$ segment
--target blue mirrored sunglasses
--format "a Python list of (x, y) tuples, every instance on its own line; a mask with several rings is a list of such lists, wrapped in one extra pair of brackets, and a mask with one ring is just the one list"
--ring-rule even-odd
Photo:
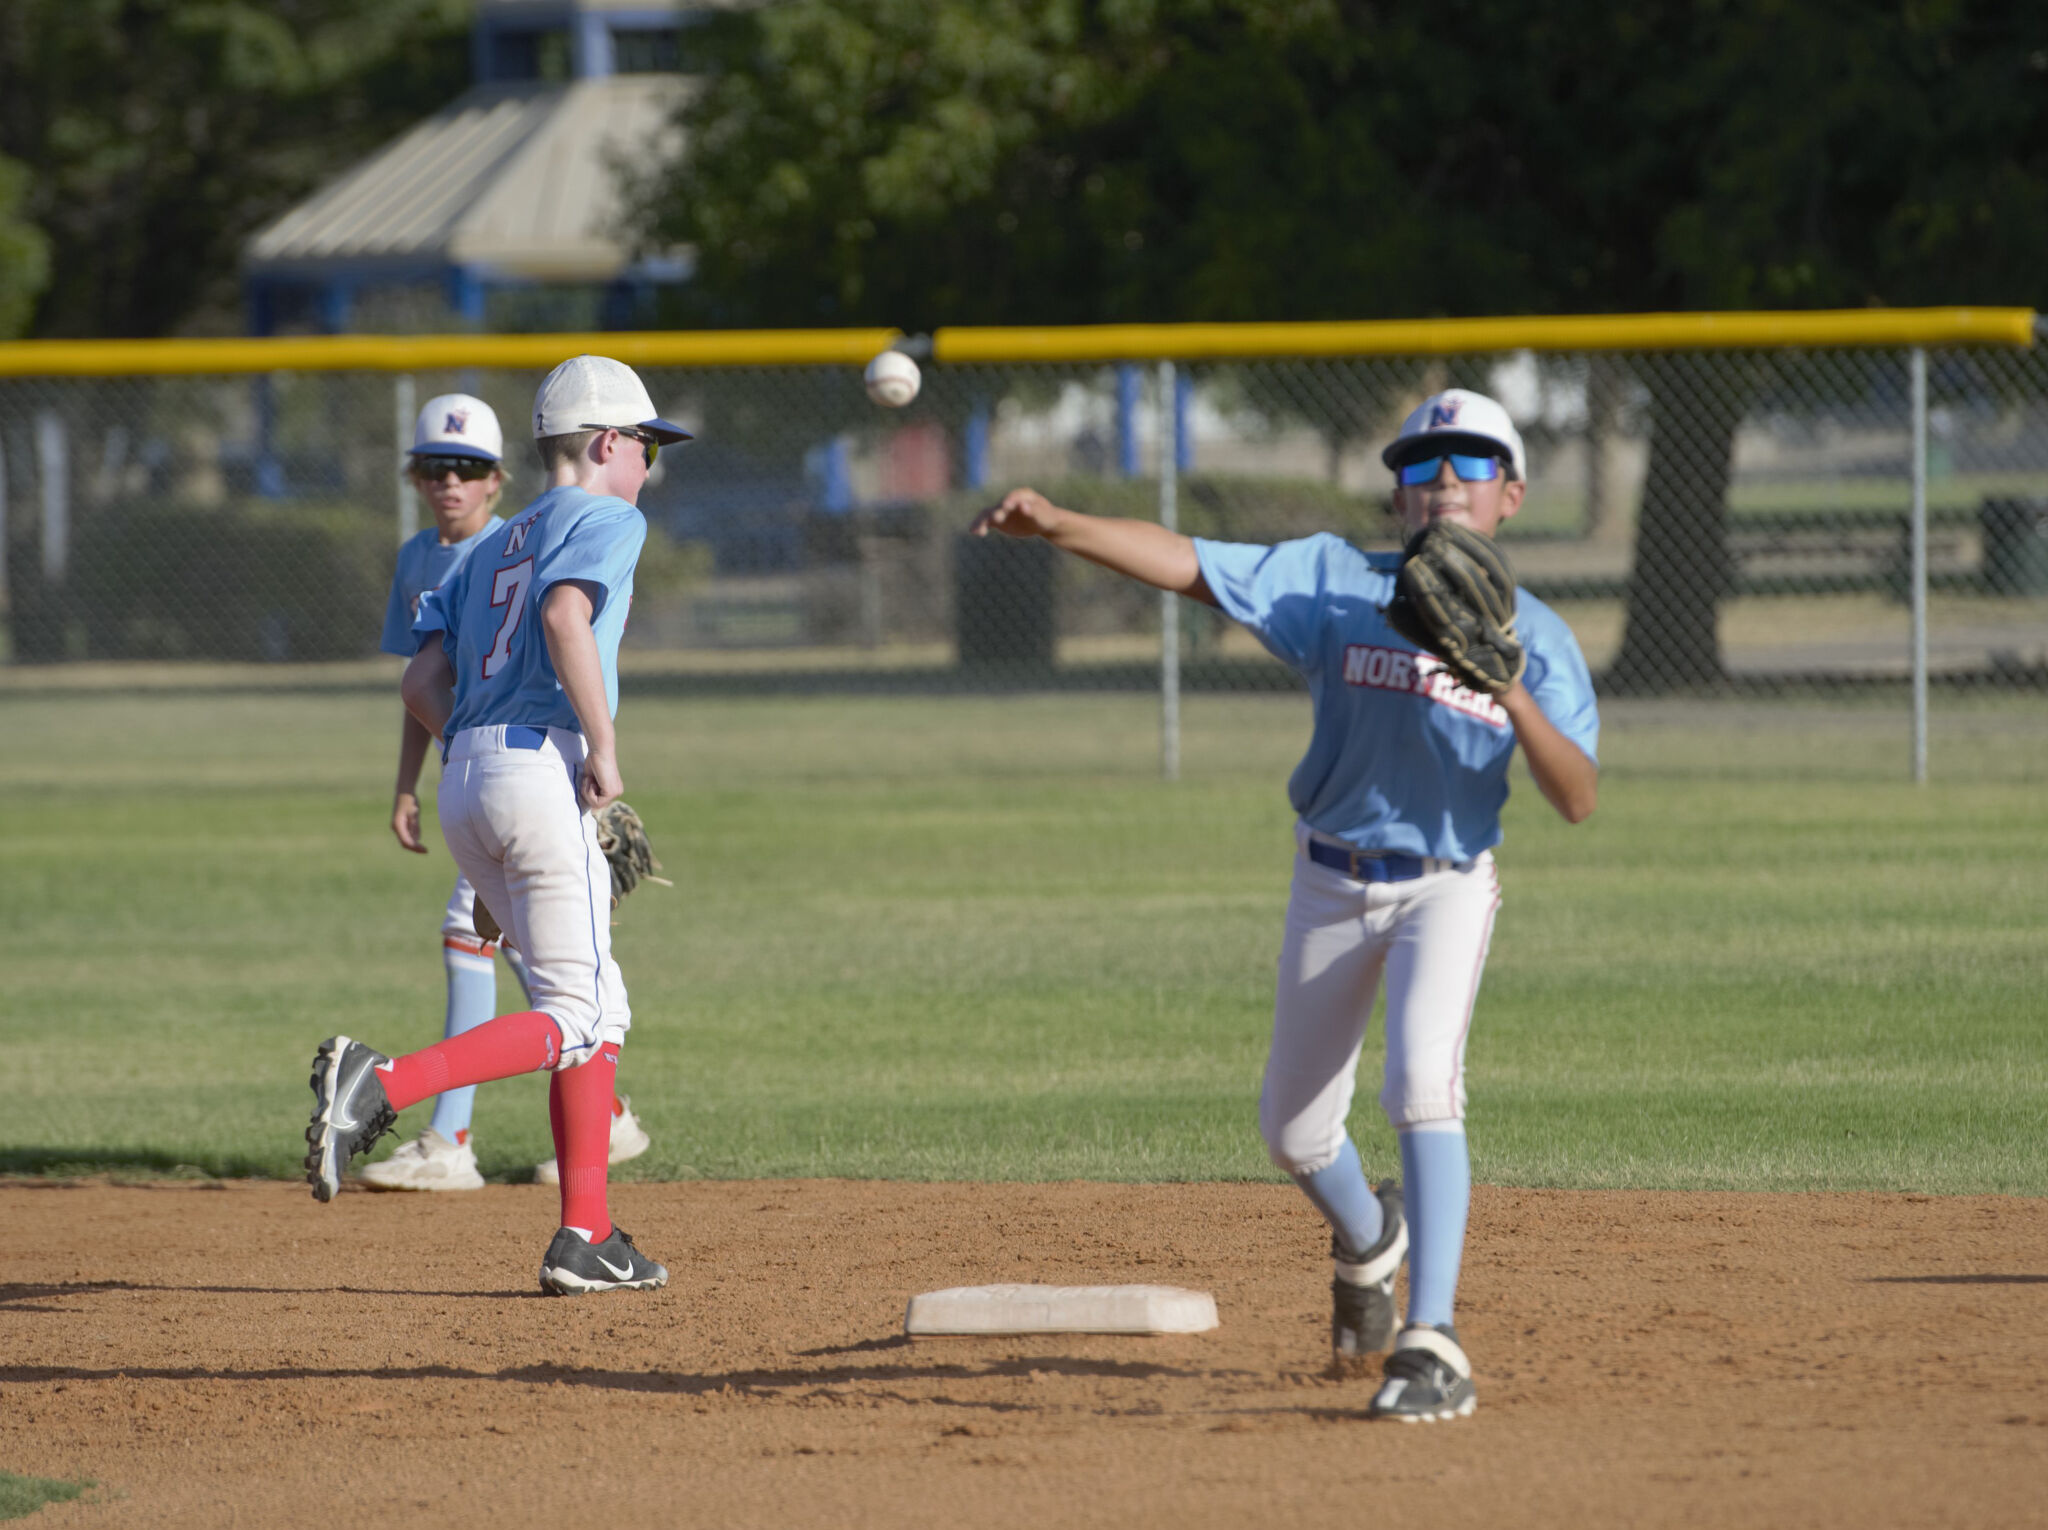
[[(1501, 475), (1501, 461), (1496, 457), (1453, 453), (1447, 457), (1457, 478), (1463, 482), (1493, 481)], [(1434, 482), (1439, 476), (1441, 463), (1447, 459), (1444, 455), (1404, 463), (1397, 471), (1398, 483), (1403, 486), (1418, 486)]]

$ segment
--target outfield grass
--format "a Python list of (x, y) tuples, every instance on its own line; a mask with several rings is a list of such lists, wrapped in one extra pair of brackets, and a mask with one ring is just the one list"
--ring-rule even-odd
[[(1283, 781), (1307, 731), (1299, 697), (1190, 700), (1183, 781), (1156, 782), (1156, 712), (1144, 697), (628, 702), (621, 719), (625, 778), (679, 885), (635, 894), (616, 932), (638, 1019), (620, 1075), (657, 1144), (629, 1176), (830, 1175), (1014, 1179), (1267, 1177), (1253, 1113), (1291, 844)], [(1558, 822), (1524, 781), (1510, 806), (1503, 911), (1470, 1052), (1476, 1172), (1503, 1183), (2048, 1192), (2048, 958), (2041, 935), (2048, 724), (2037, 701), (1944, 713), (1929, 788), (1901, 782), (1906, 738), (1896, 709), (1638, 708), (1611, 716), (1601, 812), (1577, 830)], [(0, 693), (0, 951), (10, 986), (0, 1025), (11, 1089), (0, 1123), (0, 1172), (295, 1175), (312, 1045), (338, 1028), (398, 1051), (438, 1036), (442, 988), (437, 929), (452, 862), (401, 854), (384, 827), (397, 706), (383, 695), (208, 692)], [(486, 1172), (516, 1179), (549, 1151), (541, 1078), (483, 1089), (476, 1130)], [(1392, 1160), (1370, 1078), (1353, 1126), (1376, 1169)]]
[(24, 1518), (47, 1504), (67, 1502), (80, 1497), (97, 1484), (90, 1481), (72, 1481), (31, 1477), (0, 1469), (0, 1520)]

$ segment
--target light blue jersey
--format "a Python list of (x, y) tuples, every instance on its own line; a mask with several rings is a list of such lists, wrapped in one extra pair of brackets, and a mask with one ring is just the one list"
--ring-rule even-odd
[(420, 642), (412, 630), (423, 594), (441, 585), (466, 559), (483, 536), (503, 522), (494, 517), (469, 538), (454, 544), (442, 544), (437, 527), (429, 527), (402, 543), (388, 599), (380, 644), (381, 651), (410, 659), (416, 653)]
[(596, 586), (593, 624), (611, 713), (617, 709), (617, 652), (632, 598), (634, 570), (647, 533), (644, 516), (626, 501), (572, 487), (554, 487), (511, 520), (485, 533), (459, 571), (423, 598), (414, 631), (420, 641), (438, 632), (455, 672), (455, 703), (445, 736), (476, 727), (511, 724), (580, 730), (580, 723), (554, 671), (538, 613), (550, 588), (568, 579)]
[[(1305, 676), (1313, 702), (1312, 742), (1288, 784), (1293, 807), (1312, 828), (1357, 847), (1466, 861), (1497, 844), (1515, 736), (1506, 713), (1494, 699), (1460, 685), (1440, 662), (1388, 627), (1381, 610), (1392, 597), (1400, 553), (1365, 553), (1331, 534), (1271, 546), (1195, 541), (1202, 574), (1224, 612), (1250, 629), (1270, 651)], [(1595, 759), (1598, 718), (1589, 672), (1571, 630), (1548, 606), (1520, 590), (1516, 628), (1529, 656), (1524, 682), (1554, 726)]]

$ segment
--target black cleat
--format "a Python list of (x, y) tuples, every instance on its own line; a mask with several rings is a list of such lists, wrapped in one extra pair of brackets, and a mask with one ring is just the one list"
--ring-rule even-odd
[(1451, 1326), (1411, 1325), (1400, 1332), (1394, 1350), (1384, 1363), (1385, 1380), (1369, 1406), (1369, 1417), (1407, 1422), (1447, 1421), (1472, 1414), (1477, 1404), (1470, 1363)]
[(365, 1045), (337, 1035), (322, 1043), (316, 1053), (310, 1083), (317, 1103), (305, 1136), (309, 1148), (303, 1163), (316, 1201), (332, 1201), (352, 1158), (370, 1148), (380, 1136), (391, 1129), (396, 1118), (375, 1068), (389, 1059)]
[(1383, 1210), (1382, 1236), (1363, 1254), (1352, 1254), (1333, 1237), (1332, 1324), (1331, 1339), (1334, 1358), (1339, 1365), (1389, 1348), (1399, 1327), (1394, 1295), (1395, 1278), (1409, 1248), (1399, 1184), (1389, 1180), (1374, 1190)]
[(549, 1246), (539, 1275), (542, 1291), (556, 1295), (575, 1295), (614, 1290), (654, 1289), (667, 1285), (668, 1270), (639, 1251), (628, 1234), (615, 1226), (605, 1240), (592, 1244), (567, 1227), (560, 1228)]

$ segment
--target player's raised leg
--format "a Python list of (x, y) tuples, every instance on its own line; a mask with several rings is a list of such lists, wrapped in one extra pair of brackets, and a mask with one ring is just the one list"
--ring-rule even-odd
[(311, 1080), (316, 1105), (307, 1132), (306, 1172), (316, 1200), (327, 1202), (338, 1193), (351, 1160), (369, 1148), (391, 1126), (398, 1112), (445, 1090), (515, 1076), (553, 1066), (561, 1057), (561, 1036), (552, 1018), (537, 1011), (504, 1016), (423, 1050), (394, 1059), (342, 1034), (328, 1039), (317, 1050)]
[(1384, 941), (1368, 930), (1365, 889), (1298, 855), (1276, 987), (1275, 1017), (1260, 1101), (1261, 1130), (1273, 1161), (1292, 1175), (1332, 1229), (1332, 1356), (1339, 1368), (1389, 1347), (1397, 1327), (1394, 1282), (1409, 1245), (1398, 1185), (1370, 1186), (1345, 1125), (1353, 1095), (1357, 1064), (1384, 957)]

